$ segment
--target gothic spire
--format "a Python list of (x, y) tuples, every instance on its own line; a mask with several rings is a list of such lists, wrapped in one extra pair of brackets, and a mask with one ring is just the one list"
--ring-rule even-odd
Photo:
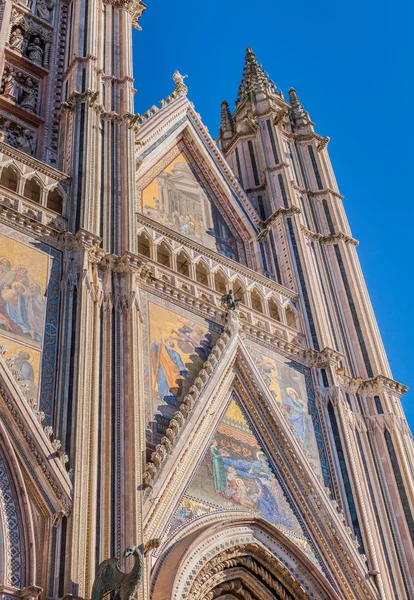
[(221, 138), (227, 138), (231, 137), (234, 133), (234, 124), (230, 109), (227, 101), (223, 100), (221, 104), (221, 110), (220, 133)]
[(302, 125), (308, 123), (310, 119), (308, 114), (303, 107), (298, 97), (296, 90), (293, 87), (289, 89), (289, 98), (292, 111), (292, 116), (294, 121), (296, 125)]
[(276, 90), (276, 86), (259, 63), (251, 47), (248, 47), (246, 51), (245, 60), (245, 66), (243, 71), (243, 75), (241, 83), (239, 87), (238, 96), (236, 103), (237, 105), (247, 98), (251, 98), (253, 94), (262, 93), (266, 95), (278, 93)]

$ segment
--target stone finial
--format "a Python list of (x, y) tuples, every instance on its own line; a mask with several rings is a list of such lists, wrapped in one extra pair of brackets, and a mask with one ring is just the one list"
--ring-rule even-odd
[(232, 137), (234, 133), (234, 124), (232, 116), (229, 107), (227, 100), (223, 100), (221, 104), (221, 114), (220, 127), (219, 134), (221, 138), (227, 139)]
[(309, 123), (310, 119), (308, 114), (303, 107), (299, 99), (296, 91), (294, 88), (290, 88), (288, 94), (289, 92), (289, 98), (292, 110), (292, 115), (295, 126), (305, 125)]
[(176, 93), (181, 96), (182, 95), (186, 95), (188, 91), (188, 87), (184, 84), (184, 79), (188, 77), (188, 75), (181, 75), (177, 69), (173, 74), (172, 77), (174, 81), (174, 85)]

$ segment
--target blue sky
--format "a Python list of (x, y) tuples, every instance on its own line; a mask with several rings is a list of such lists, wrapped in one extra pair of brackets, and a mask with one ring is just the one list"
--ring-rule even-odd
[[(177, 69), (188, 76), (189, 97), (213, 136), (217, 137), (221, 100), (226, 98), (232, 108), (241, 78), (246, 47), (250, 45), (273, 80), (286, 96), (290, 86), (295, 87), (303, 104), (316, 124), (316, 131), (331, 138), (329, 151), (354, 237), (360, 241), (359, 256), (394, 377), (398, 381), (414, 388), (413, 360), (414, 338), (412, 224), (414, 220), (412, 176), (414, 153), (412, 148), (414, 80), (412, 76), (413, 50), (409, 43), (414, 12), (408, 2), (398, 0), (391, 4), (372, 0), (343, 2), (298, 0), (291, 2), (232, 0), (195, 1), (147, 0), (148, 7), (140, 21), (143, 31), (134, 33), (134, 68), (136, 88), (136, 111), (143, 112), (173, 91), (172, 73)], [(414, 431), (414, 390), (402, 398), (409, 423)]]

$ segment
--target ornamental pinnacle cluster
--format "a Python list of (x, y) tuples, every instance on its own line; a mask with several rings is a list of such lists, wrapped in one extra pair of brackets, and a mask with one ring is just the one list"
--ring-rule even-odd
[(319, 135), (293, 87), (285, 98), (248, 48), (235, 107), (222, 101), (218, 144), (214, 141), (188, 97), (187, 76), (174, 71), (170, 95), (141, 115), (134, 113), (131, 30), (146, 7), (140, 0), (0, 0), (0, 600), (101, 600), (111, 592), (122, 600), (403, 600), (414, 599), (413, 441), (399, 400), (407, 387), (393, 380), (359, 264), (356, 248), (328, 154), (329, 137)]

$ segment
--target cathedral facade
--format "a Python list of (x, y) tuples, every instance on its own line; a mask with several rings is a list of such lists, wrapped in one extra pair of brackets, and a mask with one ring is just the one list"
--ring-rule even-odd
[(140, 0), (0, 0), (0, 600), (74, 598), (99, 600), (111, 590), (123, 600), (405, 600), (414, 599), (414, 443), (399, 400), (408, 388), (393, 380), (357, 256), (357, 241), (352, 236), (328, 154), (329, 138), (319, 135), (293, 87), (285, 98), (248, 47), (234, 111), (223, 100), (218, 144), (211, 136), (189, 98), (184, 75), (174, 72), (171, 95), (143, 115), (135, 114), (131, 32), (146, 7)]

